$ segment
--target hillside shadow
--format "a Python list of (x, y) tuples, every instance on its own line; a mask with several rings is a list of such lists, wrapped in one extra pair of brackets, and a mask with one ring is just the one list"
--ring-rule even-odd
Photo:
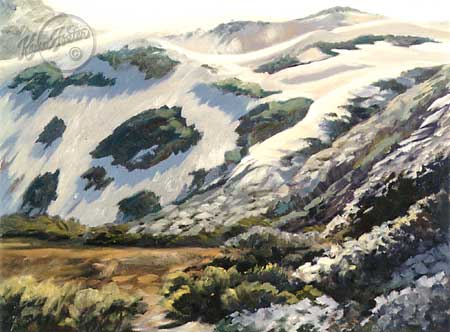
[(218, 108), (225, 113), (231, 116), (232, 120), (235, 121), (248, 112), (249, 105), (256, 104), (257, 101), (245, 96), (237, 96), (231, 93), (224, 93), (218, 89), (211, 86), (207, 84), (202, 83), (194, 86), (190, 92), (194, 94), (199, 101), (200, 104), (205, 104), (213, 108)]

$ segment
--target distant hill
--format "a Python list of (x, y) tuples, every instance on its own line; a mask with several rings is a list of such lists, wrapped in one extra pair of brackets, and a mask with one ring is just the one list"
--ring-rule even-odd
[(303, 18), (284, 22), (240, 21), (235, 21), (227, 23), (223, 23), (208, 31), (199, 30), (182, 35), (174, 36), (170, 36), (169, 39), (189, 49), (202, 52), (223, 54), (226, 53), (243, 53), (253, 51), (267, 47), (277, 43), (283, 42), (306, 33), (318, 30), (332, 30), (338, 27), (351, 25), (376, 20), (382, 18), (382, 16), (363, 12), (349, 7), (334, 7)]

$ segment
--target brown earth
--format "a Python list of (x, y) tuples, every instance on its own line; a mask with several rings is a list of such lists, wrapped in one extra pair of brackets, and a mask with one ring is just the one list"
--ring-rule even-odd
[[(148, 312), (136, 320), (135, 327), (141, 331), (151, 331), (156, 330), (158, 326), (167, 322), (164, 317), (160, 294), (165, 278), (169, 273), (184, 269), (190, 266), (205, 264), (222, 251), (217, 248), (163, 248), (111, 247), (75, 246), (71, 243), (60, 242), (56, 244), (43, 241), (24, 239), (9, 239), (0, 241), (0, 280), (15, 276), (22, 275), (30, 275), (39, 280), (53, 279), (57, 282), (74, 281), (80, 281), (90, 287), (97, 287), (110, 282), (115, 282), (121, 289), (143, 297), (149, 308)], [(202, 330), (206, 327), (195, 326), (195, 329)]]

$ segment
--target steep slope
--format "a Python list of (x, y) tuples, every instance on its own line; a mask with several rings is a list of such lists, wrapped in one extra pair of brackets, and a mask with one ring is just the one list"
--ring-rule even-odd
[[(125, 43), (116, 39), (99, 42), (100, 54), (92, 59), (88, 65), (65, 77), (57, 68), (39, 63), (38, 59), (29, 62), (29, 68), (24, 69), (22, 63), (11, 61), (2, 62), (0, 99), (3, 129), (0, 135), (0, 214), (14, 213), (24, 207), (24, 194), (30, 191), (30, 185), (46, 174), (59, 174), (55, 190), (49, 190), (46, 201), (22, 210), (31, 214), (44, 212), (66, 218), (73, 217), (92, 225), (116, 221), (129, 221), (149, 212), (147, 232), (182, 234), (194, 234), (212, 230), (218, 225), (231, 225), (243, 218), (264, 214), (289, 191), (288, 183), (304, 162), (305, 156), (296, 152), (305, 150), (308, 155), (330, 144), (331, 136), (322, 125), (334, 112), (338, 118), (347, 113), (344, 108), (352, 94), (374, 82), (397, 77), (403, 70), (439, 65), (448, 60), (448, 32), (390, 21), (343, 27), (330, 33), (342, 39), (376, 29), (380, 31), (396, 27), (401, 31), (438, 38), (440, 42), (408, 47), (400, 47), (381, 42), (346, 51), (323, 61), (280, 71), (272, 75), (254, 72), (254, 68), (264, 60), (298, 47), (298, 41), (279, 44), (248, 54), (212, 55), (189, 51), (167, 41), (149, 38), (122, 48)], [(133, 203), (137, 211), (128, 210), (124, 217), (123, 201)], [(150, 129), (162, 126), (159, 135), (153, 135)], [(395, 96), (386, 89), (382, 98)], [(132, 135), (134, 139), (116, 139)], [(160, 135), (165, 141), (157, 142)]]

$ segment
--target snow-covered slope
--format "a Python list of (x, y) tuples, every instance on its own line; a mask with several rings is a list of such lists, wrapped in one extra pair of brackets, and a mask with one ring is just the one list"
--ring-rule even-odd
[[(72, 85), (65, 88), (59, 95), (48, 98), (49, 90), (34, 100), (29, 91), (20, 92), (21, 87), (11, 88), (10, 84), (25, 67), (39, 64), (38, 59), (25, 64), (11, 60), (0, 62), (0, 120), (2, 124), (0, 135), (0, 214), (15, 213), (23, 208), (24, 195), (35, 179), (44, 174), (59, 171), (56, 198), (50, 200), (47, 213), (76, 218), (87, 224), (94, 225), (115, 221), (119, 214), (118, 203), (144, 190), (153, 192), (159, 196), (165, 218), (151, 225), (151, 230), (157, 232), (168, 230), (175, 233), (213, 228), (225, 220), (232, 224), (243, 215), (257, 215), (267, 210), (271, 203), (289, 192), (285, 182), (293, 173), (293, 169), (286, 169), (282, 159), (305, 146), (304, 138), (327, 138), (320, 125), (328, 113), (344, 114), (341, 108), (352, 94), (378, 80), (396, 77), (403, 71), (417, 67), (428, 67), (448, 62), (450, 51), (450, 31), (437, 28), (420, 26), (388, 20), (367, 21), (375, 16), (345, 10), (324, 12), (295, 22), (301, 26), (312, 20), (320, 25), (309, 25), (309, 34), (298, 35), (298, 30), (279, 38), (270, 39), (246, 50), (259, 49), (245, 54), (207, 54), (198, 49), (190, 50), (172, 40), (146, 37), (146, 43), (163, 46), (170, 58), (180, 62), (171, 71), (159, 78), (147, 78), (136, 66), (124, 64), (115, 68), (96, 57), (77, 73), (101, 73), (108, 79), (115, 79), (115, 84), (106, 86)], [(184, 152), (174, 153), (150, 168), (129, 170), (118, 163), (113, 165), (112, 156), (94, 159), (90, 153), (120, 125), (134, 116), (149, 109), (157, 109), (165, 105), (181, 107), (181, 116), (201, 134), (201, 139)], [(406, 34), (430, 37), (441, 42), (408, 47), (397, 47), (385, 42), (360, 46), (357, 50), (339, 51), (340, 55), (319, 62), (287, 69), (274, 74), (255, 73), (254, 68), (266, 60), (318, 40), (343, 40), (372, 32), (377, 33)], [(239, 119), (260, 104), (272, 101), (283, 101), (299, 97), (309, 98), (314, 101), (304, 118), (297, 123), (252, 146), (242, 160), (227, 163), (225, 154), (237, 148)], [(258, 83), (264, 90), (280, 92), (261, 99), (224, 92), (212, 86), (215, 82), (235, 76), (245, 82)], [(190, 174), (200, 169), (217, 171), (210, 174), (207, 182), (223, 184), (194, 198), (176, 208), (170, 204), (188, 190), (194, 177)], [(99, 191), (92, 187), (85, 191), (86, 180), (80, 177), (92, 167), (103, 167), (112, 182)], [(35, 141), (54, 117), (63, 120), (66, 127), (63, 134), (48, 147)], [(128, 44), (133, 38), (100, 36), (98, 53)], [(326, 25), (328, 32), (318, 31), (330, 15), (341, 19)], [(150, 153), (153, 146), (148, 146), (141, 156)], [(261, 192), (268, 195), (255, 199)]]

